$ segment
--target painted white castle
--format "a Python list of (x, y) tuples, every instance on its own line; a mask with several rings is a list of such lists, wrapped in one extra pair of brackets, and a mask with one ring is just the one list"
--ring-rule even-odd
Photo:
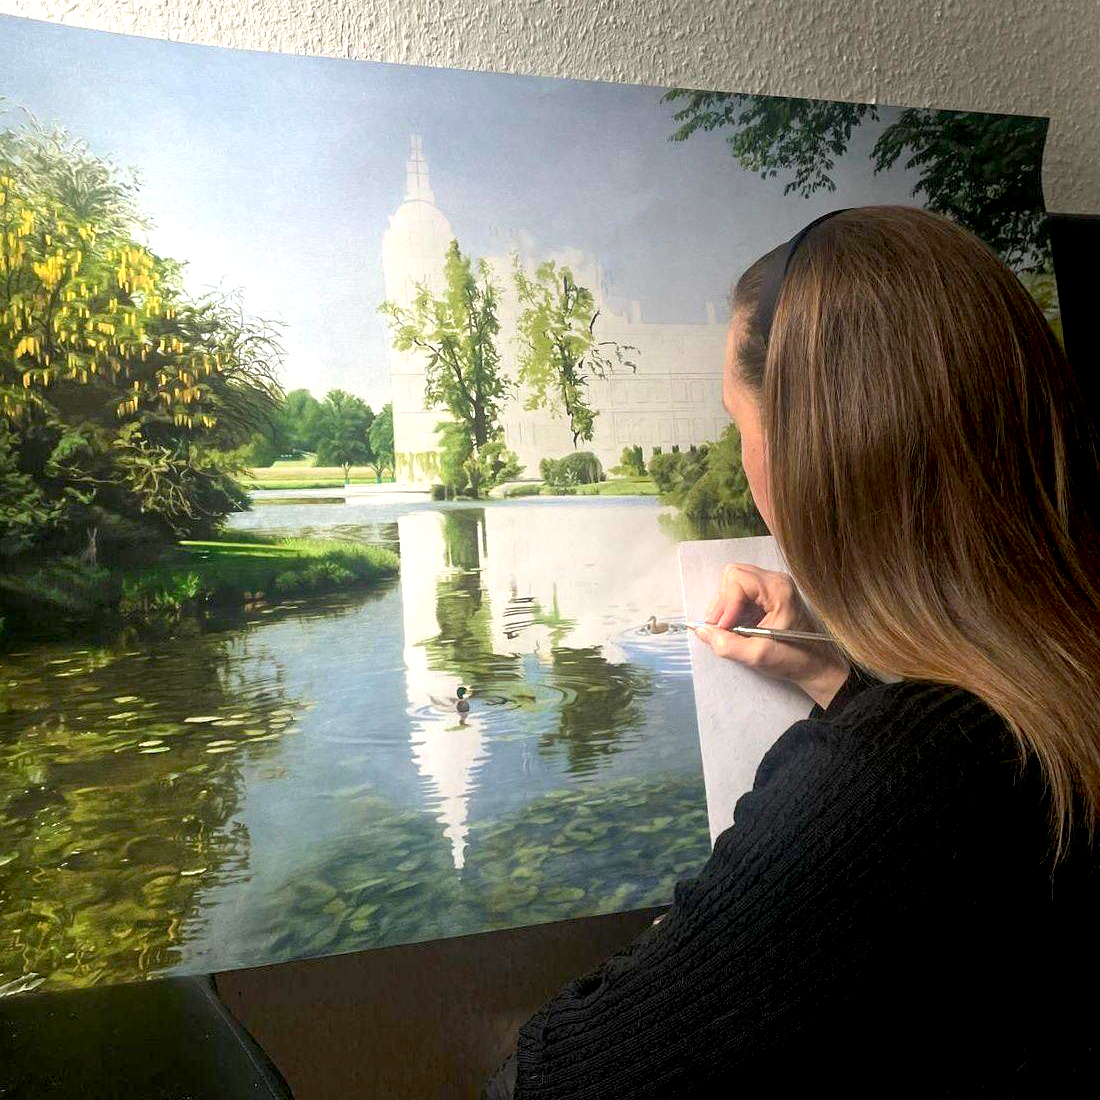
[[(514, 377), (519, 351), (516, 341), (519, 307), (512, 277), (514, 253), (531, 273), (542, 259), (551, 259), (570, 268), (576, 281), (592, 291), (600, 312), (596, 325), (597, 338), (638, 349), (628, 354), (638, 368), (619, 367), (605, 380), (593, 380), (588, 387), (591, 404), (597, 411), (593, 440), (578, 447), (595, 452), (606, 468), (617, 464), (624, 446), (641, 445), (647, 458), (656, 446), (666, 451), (716, 439), (728, 423), (720, 397), (726, 327), (712, 303), (706, 303), (706, 324), (661, 324), (644, 322), (639, 302), (632, 302), (627, 315), (615, 312), (605, 299), (603, 267), (592, 257), (576, 249), (534, 258), (523, 235), (511, 234), (507, 254), (486, 257), (500, 291), (498, 348), (505, 373)], [(444, 258), (454, 235), (446, 215), (436, 206), (420, 137), (412, 136), (404, 200), (391, 217), (382, 248), (386, 300), (405, 306), (410, 305), (420, 282), (436, 293), (442, 292)], [(424, 354), (416, 351), (398, 352), (390, 348), (397, 480), (414, 484), (432, 483), (438, 467), (436, 423), (450, 418), (445, 409), (427, 409), (424, 398)], [(502, 420), (506, 445), (518, 455), (526, 477), (537, 477), (541, 458), (560, 458), (574, 449), (567, 418), (548, 409), (525, 410), (523, 393), (506, 405)]]

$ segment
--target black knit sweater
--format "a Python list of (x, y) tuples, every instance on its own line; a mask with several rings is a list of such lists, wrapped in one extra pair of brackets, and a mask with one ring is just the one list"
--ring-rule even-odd
[(1081, 844), (1053, 876), (1049, 859), (1048, 803), (1035, 761), (1021, 771), (1015, 742), (1001, 719), (965, 690), (912, 682), (882, 684), (854, 672), (832, 703), (792, 726), (769, 750), (699, 876), (677, 884), (670, 912), (629, 947), (563, 990), (520, 1029), (516, 1100), (605, 1100), (726, 1095), (758, 1083), (786, 1096), (788, 1089), (831, 1086), (851, 1095), (1048, 1096), (1056, 1079), (1096, 1087), (1100, 1048), (1095, 1044), (1100, 882), (1096, 857)]

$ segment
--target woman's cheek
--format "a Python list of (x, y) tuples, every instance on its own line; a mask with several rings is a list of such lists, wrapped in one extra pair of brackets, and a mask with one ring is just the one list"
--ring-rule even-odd
[(770, 527), (770, 513), (766, 472), (762, 450), (752, 446), (742, 446), (742, 463), (750, 489), (758, 510)]

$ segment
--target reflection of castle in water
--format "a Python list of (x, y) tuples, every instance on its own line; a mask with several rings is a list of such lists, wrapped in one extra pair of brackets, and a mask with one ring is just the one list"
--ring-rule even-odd
[[(726, 329), (711, 303), (706, 303), (706, 324), (656, 324), (642, 321), (640, 303), (632, 302), (628, 314), (616, 313), (605, 298), (603, 270), (596, 259), (575, 249), (540, 258), (528, 255), (517, 238), (515, 250), (530, 271), (545, 257), (569, 265), (577, 281), (594, 292), (599, 310), (597, 338), (635, 347), (636, 373), (625, 367), (606, 380), (593, 380), (588, 391), (598, 414), (593, 442), (582, 445), (597, 454), (605, 466), (615, 465), (625, 445), (642, 445), (647, 454), (654, 447), (689, 446), (717, 438), (727, 424), (721, 405), (721, 373)], [(444, 257), (454, 235), (449, 221), (436, 205), (420, 140), (413, 136), (404, 200), (391, 217), (382, 248), (386, 299), (409, 305), (419, 281), (440, 292)], [(448, 416), (440, 409), (425, 409), (423, 359), (419, 353), (391, 351), (391, 381), (399, 480), (430, 482), (438, 443), (433, 427)], [(527, 476), (536, 476), (540, 458), (562, 456), (574, 448), (565, 420), (545, 410), (524, 410), (522, 400), (509, 403), (503, 418), (506, 443), (518, 455)], [(501, 291), (498, 346), (506, 371), (514, 371), (518, 305), (511, 278), (512, 257), (487, 257)]]
[[(455, 867), (464, 866), (473, 801), (491, 759), (495, 736), (530, 737), (541, 749), (564, 753), (575, 773), (592, 772), (625, 732), (642, 722), (639, 698), (647, 690), (644, 677), (612, 640), (638, 627), (651, 614), (676, 615), (680, 600), (673, 542), (661, 535), (655, 544), (652, 508), (585, 506), (583, 523), (577, 522), (576, 505), (516, 505), (408, 513), (400, 518), (404, 654), (414, 761), (430, 792), (429, 799), (451, 845)], [(459, 683), (474, 686), (474, 705), (465, 724), (434, 701), (452, 698)], [(622, 548), (615, 555), (606, 553), (611, 544)], [(507, 782), (524, 783), (519, 772)]]

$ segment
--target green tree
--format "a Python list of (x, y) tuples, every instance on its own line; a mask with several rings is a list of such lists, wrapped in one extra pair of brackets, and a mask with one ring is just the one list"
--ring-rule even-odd
[(317, 419), (317, 466), (338, 466), (343, 470), (344, 484), (348, 485), (351, 466), (373, 464), (374, 456), (370, 446), (369, 435), (374, 416), (372, 410), (359, 398), (335, 388), (327, 393)]
[(443, 485), (452, 498), (466, 491), (469, 484), (467, 463), (472, 454), (471, 442), (464, 425), (451, 421), (438, 423), (433, 430), (439, 437), (439, 470)]
[(654, 454), (648, 468), (664, 499), (678, 506), (702, 533), (717, 525), (736, 525), (740, 534), (765, 534), (767, 529), (756, 508), (741, 460), (741, 439), (736, 425), (731, 422), (716, 442), (693, 448), (687, 452)]
[(624, 477), (645, 477), (647, 472), (643, 452), (641, 445), (627, 446), (622, 449), (619, 465), (610, 471), (614, 474)]
[(369, 434), (369, 441), (373, 454), (378, 481), (384, 476), (387, 470), (394, 474), (395, 466), (395, 453), (392, 403), (386, 403), (372, 422)]
[(615, 368), (628, 367), (635, 372), (638, 364), (628, 356), (638, 348), (596, 338), (595, 329), (599, 312), (592, 291), (576, 282), (570, 270), (549, 260), (538, 266), (532, 278), (526, 273), (517, 255), (514, 259), (514, 278), (522, 310), (517, 326), (521, 351), (518, 379), (529, 390), (525, 405), (527, 409), (548, 408), (568, 417), (575, 447), (581, 441), (591, 441), (597, 412), (588, 400), (587, 389), (592, 379), (606, 379)]
[[(1042, 270), (1050, 263), (1040, 174), (1047, 123), (1041, 118), (923, 109), (904, 109), (880, 135), (870, 155), (875, 174), (899, 162), (920, 172), (913, 192), (930, 209), (947, 215), (982, 239), (1017, 269)], [(673, 88), (663, 98), (682, 105), (672, 116), (679, 123), (670, 140), (684, 141), (697, 131), (732, 130), (727, 139), (732, 153), (741, 165), (767, 179), (790, 173), (784, 192), (808, 197), (818, 190), (835, 191), (832, 173), (837, 159), (847, 152), (853, 130), (865, 121), (879, 119), (878, 109), (871, 105), (757, 96)]]
[(322, 406), (307, 389), (298, 389), (288, 392), (260, 430), (255, 432), (242, 454), (242, 462), (249, 467), (268, 467), (283, 456), (316, 452), (321, 428)]
[(485, 487), (482, 483), (482, 464), (476, 461), (483, 448), (501, 437), (500, 411), (512, 388), (501, 370), (496, 340), (499, 330), (498, 311), (498, 291), (485, 260), (476, 262), (461, 253), (457, 240), (452, 241), (444, 262), (444, 293), (437, 298), (425, 284), (418, 284), (411, 306), (405, 308), (387, 300), (379, 308), (389, 319), (396, 351), (419, 350), (426, 354), (424, 399), (427, 408), (446, 410), (466, 434), (474, 461), (468, 465), (471, 493), (476, 499)]
[(7, 461), (13, 474), (31, 478), (41, 509), (26, 511), (20, 540), (60, 551), (82, 545), (97, 531), (100, 549), (110, 544), (118, 531), (151, 543), (211, 532), (227, 512), (241, 507), (245, 499), (233, 478), (243, 446), (269, 423), (281, 394), (276, 380), (282, 352), (273, 327), (245, 316), (238, 296), (215, 294), (192, 300), (183, 292), (179, 263), (156, 255), (142, 241), (148, 227), (137, 209), (135, 184), (63, 131), (26, 125), (0, 130), (0, 424), (9, 437)]
[(0, 558), (14, 555), (32, 546), (36, 539), (53, 528), (63, 513), (63, 502), (50, 500), (31, 475), (21, 470), (14, 435), (0, 422)]
[(278, 458), (285, 452), (278, 446), (273, 433), (261, 431), (253, 434), (248, 443), (242, 451), (241, 460), (244, 466), (251, 468), (271, 467)]
[(276, 423), (276, 442), (281, 453), (301, 453), (316, 452), (318, 442), (323, 405), (306, 389), (300, 388), (288, 392), (282, 404)]

